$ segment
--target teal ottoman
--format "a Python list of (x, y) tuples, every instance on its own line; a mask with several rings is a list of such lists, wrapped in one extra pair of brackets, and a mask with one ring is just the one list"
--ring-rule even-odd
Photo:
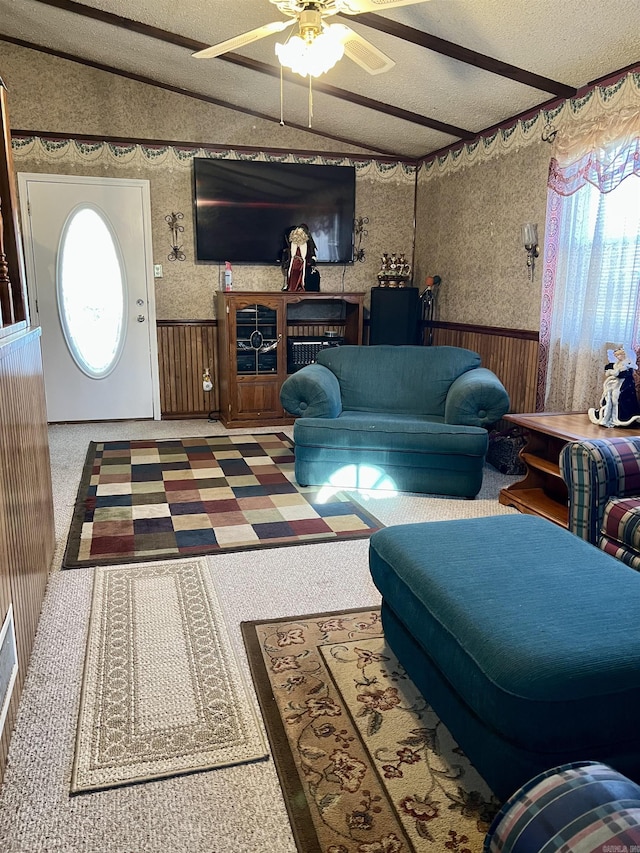
[(602, 761), (640, 783), (640, 573), (559, 527), (537, 517), (519, 514), (465, 520), (403, 525), (385, 528), (370, 537), (369, 562), (372, 577), (382, 596), (382, 619), (386, 639), (417, 686), (497, 796), (504, 799), (538, 773), (565, 763), (585, 760)]

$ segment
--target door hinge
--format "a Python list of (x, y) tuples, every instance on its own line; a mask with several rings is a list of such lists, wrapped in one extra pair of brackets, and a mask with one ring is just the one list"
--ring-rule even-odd
[(27, 200), (27, 208), (28, 216), (31, 217), (31, 207), (30, 202), (31, 201)]

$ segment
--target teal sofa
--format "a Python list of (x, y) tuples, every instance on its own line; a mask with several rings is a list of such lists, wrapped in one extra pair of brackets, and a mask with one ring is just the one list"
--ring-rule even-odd
[(499, 420), (509, 409), (509, 396), (494, 372), (482, 367), (479, 355), (467, 349), (445, 346), (379, 346), (345, 346), (325, 349), (318, 354), (316, 362), (291, 375), (282, 385), (280, 398), (284, 409), (296, 417), (293, 433), (295, 448), (295, 478), (300, 485), (320, 485), (419, 492), (474, 498), (482, 486), (483, 467), (488, 445), (487, 427)]

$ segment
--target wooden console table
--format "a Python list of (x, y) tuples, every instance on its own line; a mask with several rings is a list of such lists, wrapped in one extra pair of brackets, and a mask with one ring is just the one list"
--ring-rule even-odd
[(524, 413), (506, 415), (504, 419), (523, 429), (526, 441), (520, 455), (527, 469), (524, 479), (514, 483), (500, 491), (499, 500), (501, 504), (514, 507), (522, 512), (543, 517), (563, 527), (568, 527), (568, 492), (559, 470), (559, 453), (569, 441), (585, 439), (623, 437), (629, 437), (634, 431), (624, 428), (604, 428), (590, 422), (586, 413)]

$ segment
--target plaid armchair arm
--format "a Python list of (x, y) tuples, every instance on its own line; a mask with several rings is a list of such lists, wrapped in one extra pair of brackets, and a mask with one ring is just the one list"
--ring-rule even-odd
[(598, 541), (605, 506), (610, 497), (640, 496), (640, 436), (625, 438), (598, 439), (569, 442), (560, 453), (560, 473), (568, 488), (569, 506), (569, 531), (595, 545)]

